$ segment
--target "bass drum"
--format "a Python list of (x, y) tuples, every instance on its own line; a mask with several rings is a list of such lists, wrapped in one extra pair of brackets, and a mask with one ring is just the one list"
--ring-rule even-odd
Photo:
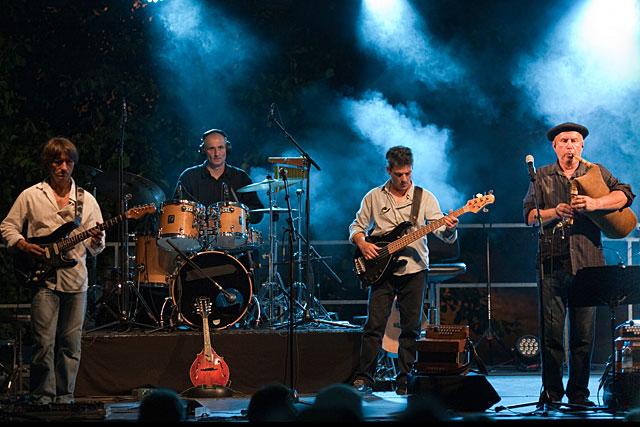
[(203, 327), (203, 319), (196, 309), (198, 298), (202, 296), (208, 297), (212, 305), (208, 319), (210, 329), (223, 329), (236, 323), (244, 316), (252, 297), (252, 284), (250, 276), (244, 266), (235, 258), (225, 253), (214, 251), (206, 251), (194, 255), (187, 261), (182, 261), (175, 276), (171, 289), (172, 298), (178, 310), (180, 317), (190, 325), (199, 327)]

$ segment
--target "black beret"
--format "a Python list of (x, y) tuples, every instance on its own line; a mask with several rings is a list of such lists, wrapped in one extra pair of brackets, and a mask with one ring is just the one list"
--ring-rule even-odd
[(558, 134), (564, 132), (572, 131), (576, 131), (580, 133), (583, 137), (583, 139), (587, 137), (589, 133), (588, 129), (585, 127), (575, 123), (567, 122), (558, 125), (552, 128), (547, 132), (547, 136), (550, 141), (553, 141)]

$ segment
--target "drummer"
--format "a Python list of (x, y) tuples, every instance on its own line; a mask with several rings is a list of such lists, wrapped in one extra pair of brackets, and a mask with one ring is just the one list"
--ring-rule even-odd
[[(245, 204), (249, 210), (260, 209), (264, 207), (256, 192), (237, 193), (237, 190), (253, 183), (245, 171), (227, 163), (226, 160), (231, 151), (231, 144), (225, 132), (219, 129), (210, 129), (202, 135), (199, 150), (200, 155), (206, 159), (202, 164), (187, 168), (180, 174), (174, 193), (174, 199), (180, 200), (185, 199), (197, 202), (206, 207), (219, 202), (235, 202)], [(258, 224), (263, 218), (263, 213), (250, 212), (248, 220), (251, 224)]]

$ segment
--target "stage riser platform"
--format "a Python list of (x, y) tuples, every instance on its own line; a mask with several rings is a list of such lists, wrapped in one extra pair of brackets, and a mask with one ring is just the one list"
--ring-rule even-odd
[[(202, 333), (187, 331), (183, 332), (131, 333), (89, 333), (82, 338), (82, 355), (75, 393), (76, 397), (107, 396), (131, 396), (133, 389), (155, 387), (168, 388), (180, 393), (192, 387), (188, 370), (202, 348), (204, 343)], [(288, 329), (280, 331), (223, 330), (212, 333), (211, 344), (216, 353), (225, 359), (230, 371), (230, 388), (235, 392), (251, 394), (265, 384), (275, 382), (290, 386)], [(299, 393), (314, 393), (326, 385), (349, 381), (358, 364), (361, 338), (361, 330), (332, 331), (312, 331), (297, 331), (294, 335), (294, 386)]]

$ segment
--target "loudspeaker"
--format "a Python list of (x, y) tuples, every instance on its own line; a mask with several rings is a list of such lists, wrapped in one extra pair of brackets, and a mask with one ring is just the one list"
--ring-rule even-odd
[(495, 390), (488, 381), (485, 376), (476, 374), (462, 375), (424, 375), (408, 374), (408, 392), (412, 395), (418, 395), (431, 398), (446, 406), (447, 408), (456, 412), (483, 412), (491, 407), (501, 399)]
[(231, 151), (231, 144), (226, 133), (220, 129), (211, 129), (203, 133), (201, 137), (200, 144), (198, 150), (198, 152), (201, 156), (206, 157), (206, 154), (204, 150), (204, 139), (209, 135), (213, 133), (217, 133), (221, 135), (225, 138), (226, 148), (226, 153), (228, 157)]
[(614, 386), (613, 375), (611, 372), (605, 372), (601, 380), (603, 383), (603, 402), (606, 407), (613, 410), (629, 410), (640, 406), (640, 372), (624, 373), (616, 373)]

